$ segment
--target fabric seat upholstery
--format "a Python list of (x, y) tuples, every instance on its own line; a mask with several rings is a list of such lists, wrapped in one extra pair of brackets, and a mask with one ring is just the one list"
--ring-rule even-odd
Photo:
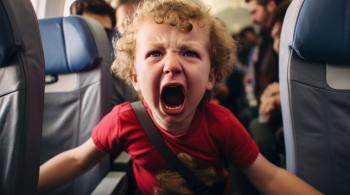
[(27, 194), (32, 195), (36, 194), (39, 166), (40, 144), (42, 125), (44, 89), (44, 59), (37, 19), (30, 1), (24, 0), (0, 0), (0, 159), (0, 194), (9, 195)]
[(350, 14), (350, 3), (346, 1), (320, 0), (315, 1), (309, 0), (294, 0), (288, 10), (283, 24), (281, 40), (280, 73), (281, 99), (287, 160), (287, 168), (326, 194), (350, 194), (350, 141), (350, 100)]

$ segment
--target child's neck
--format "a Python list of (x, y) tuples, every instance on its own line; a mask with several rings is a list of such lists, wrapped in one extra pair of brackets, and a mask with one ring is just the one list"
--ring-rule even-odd
[(179, 129), (167, 130), (165, 129), (167, 132), (176, 137), (182, 136), (186, 134), (188, 132), (189, 128), (184, 128), (186, 129)]
[(186, 121), (184, 121), (173, 123), (166, 123), (162, 118), (158, 119), (156, 115), (154, 117), (155, 121), (157, 124), (157, 126), (161, 128), (161, 129), (174, 136), (178, 136), (185, 135), (189, 130), (193, 120), (195, 116), (195, 113), (193, 113), (193, 115), (186, 118)]

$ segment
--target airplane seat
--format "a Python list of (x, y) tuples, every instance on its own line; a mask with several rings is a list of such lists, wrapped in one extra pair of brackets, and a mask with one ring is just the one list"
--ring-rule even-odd
[(24, 194), (35, 195), (39, 169), (40, 143), (42, 127), (43, 106), (44, 98), (44, 59), (37, 19), (34, 10), (30, 1), (24, 0), (1, 0), (0, 5), (0, 110), (0, 194), (13, 195)]
[(286, 157), (287, 169), (300, 177), (324, 193), (333, 195), (350, 194), (350, 124), (349, 120), (350, 115), (350, 1), (317, 0), (293, 0), (286, 14), (282, 29), (280, 50), (280, 79), (281, 101), (286, 149)]
[[(40, 30), (41, 30), (46, 66), (44, 113), (43, 132), (43, 138), (41, 150), (41, 164), (57, 154), (84, 143), (90, 136), (92, 130), (105, 114), (110, 111), (111, 106), (108, 101), (110, 97), (111, 81), (109, 69), (111, 62), (110, 49), (107, 37), (101, 25), (93, 20), (84, 18), (77, 16), (71, 16), (67, 17), (51, 18), (39, 20)], [(90, 194), (110, 169), (110, 159), (106, 158), (100, 163), (84, 174), (73, 181), (46, 194), (56, 194), (73, 195)]]

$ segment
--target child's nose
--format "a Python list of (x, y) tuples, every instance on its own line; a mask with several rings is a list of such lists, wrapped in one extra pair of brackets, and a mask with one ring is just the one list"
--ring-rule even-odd
[(176, 53), (170, 53), (166, 58), (166, 60), (163, 68), (163, 72), (167, 74), (175, 74), (173, 75), (180, 74), (182, 71), (182, 66), (177, 56), (176, 57)]

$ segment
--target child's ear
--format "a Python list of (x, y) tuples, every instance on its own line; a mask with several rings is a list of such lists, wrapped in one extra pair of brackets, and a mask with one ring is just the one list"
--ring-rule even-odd
[(208, 80), (207, 87), (206, 89), (210, 91), (211, 90), (214, 88), (215, 83), (216, 79), (215, 72), (214, 70), (211, 70), (209, 74), (209, 78)]
[(136, 91), (139, 92), (140, 90), (139, 84), (137, 80), (137, 75), (135, 74), (133, 74), (131, 79), (132, 83), (133, 86)]

